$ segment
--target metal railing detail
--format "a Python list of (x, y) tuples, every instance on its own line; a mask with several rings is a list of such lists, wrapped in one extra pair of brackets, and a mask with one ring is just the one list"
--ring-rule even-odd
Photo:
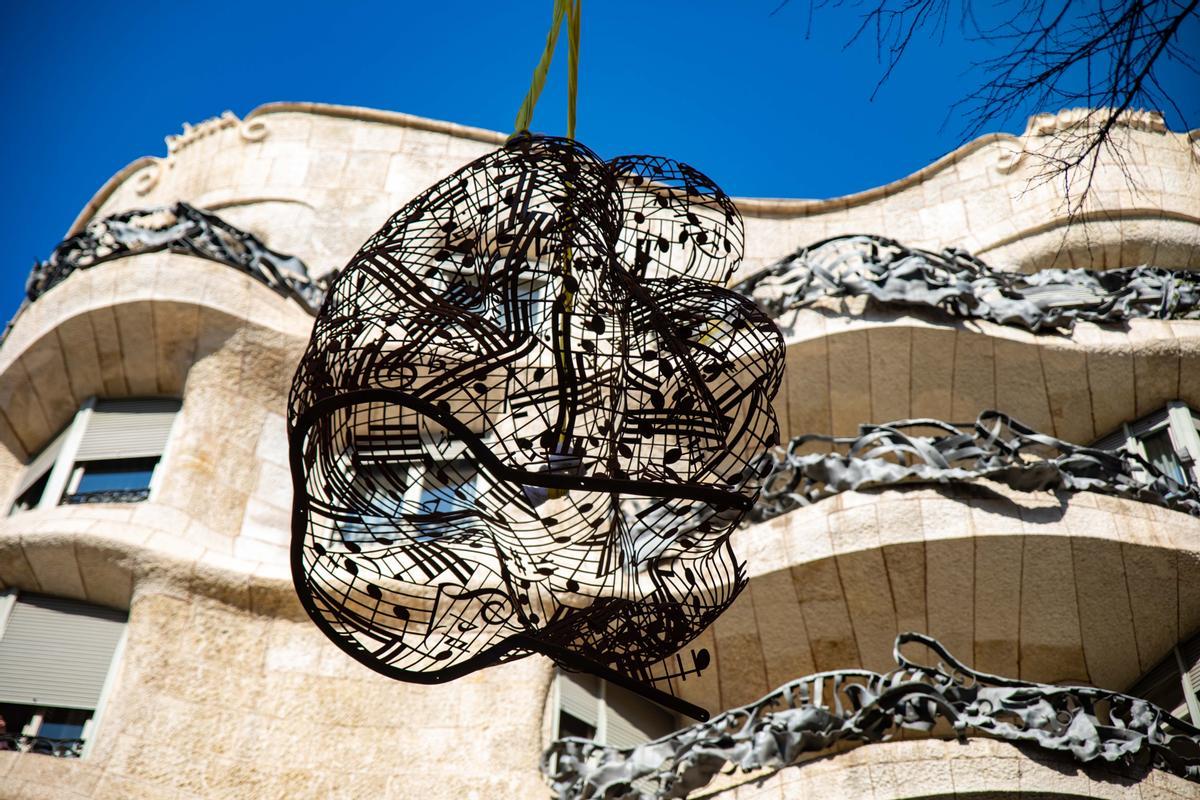
[[(747, 521), (759, 523), (842, 492), (917, 483), (948, 484), (992, 480), (1018, 491), (1090, 491), (1151, 503), (1200, 517), (1200, 487), (1175, 481), (1141, 456), (1125, 451), (1108, 451), (1076, 445), (1035, 431), (1001, 412), (984, 411), (973, 425), (959, 425), (931, 419), (911, 419), (876, 425), (862, 425), (857, 436), (804, 435), (793, 438), (785, 446), (766, 452), (757, 465), (762, 491)], [(829, 443), (831, 452), (801, 454), (798, 450), (812, 442)]]
[(258, 238), (229, 224), (213, 213), (179, 201), (175, 206), (128, 211), (90, 222), (83, 231), (61, 242), (46, 261), (35, 264), (26, 284), (27, 302), (32, 302), (76, 271), (119, 258), (164, 250), (199, 257), (227, 265), (246, 273), (283, 296), (292, 299), (310, 313), (315, 313), (323, 300), (328, 280), (310, 278), (305, 264), (298, 258), (271, 250)]
[(81, 756), (84, 740), (75, 738), (63, 739), (7, 733), (0, 733), (0, 751), (13, 751), (46, 755), (64, 758), (77, 758)]
[[(824, 672), (792, 681), (759, 700), (645, 744), (623, 749), (575, 738), (556, 740), (543, 755), (541, 767), (559, 800), (646, 800), (650, 798), (682, 798), (706, 785), (720, 771), (778, 769), (841, 744), (886, 742), (903, 729), (958, 737), (983, 736), (1068, 753), (1081, 762), (1103, 761), (1122, 765), (1128, 773), (1158, 768), (1200, 783), (1200, 730), (1142, 699), (1093, 687), (1045, 685), (976, 672), (957, 661), (936, 639), (907, 632), (897, 637), (894, 652), (897, 669), (883, 674), (857, 669)], [(915, 663), (901, 653), (902, 645), (922, 644), (941, 661), (934, 666)]]
[(1030, 274), (996, 269), (963, 250), (951, 248), (938, 253), (907, 247), (891, 239), (870, 235), (851, 235), (832, 238), (804, 247), (771, 266), (744, 279), (732, 288), (750, 297), (773, 317), (828, 297), (866, 296), (879, 303), (936, 309), (955, 317), (981, 319), (1036, 331), (1073, 328), (1077, 320), (1103, 324), (1120, 324), (1132, 318), (1176, 319), (1200, 319), (1200, 278), (1195, 273), (1144, 266), (1108, 270), (1049, 269)]

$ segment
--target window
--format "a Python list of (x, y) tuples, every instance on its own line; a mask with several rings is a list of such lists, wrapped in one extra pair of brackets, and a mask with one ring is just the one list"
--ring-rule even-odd
[(1175, 716), (1194, 725), (1200, 724), (1200, 702), (1197, 697), (1200, 692), (1200, 634), (1179, 644), (1157, 665), (1147, 673), (1129, 690), (1130, 694), (1146, 699)]
[(70, 425), (29, 463), (15, 491), (10, 513), (65, 504), (104, 502), (136, 502), (148, 499), (155, 482), (155, 475), (180, 405), (175, 399), (144, 399), (98, 400), (92, 398), (81, 408)]
[(1143, 457), (1165, 475), (1181, 484), (1200, 485), (1200, 418), (1182, 402), (1171, 402), (1164, 409), (1125, 425), (1094, 443), (1093, 447), (1108, 450), (1125, 450)]
[(112, 664), (125, 632), (126, 613), (71, 600), (9, 591), (0, 597), (0, 749), (76, 758), (83, 754), (104, 694)]
[(673, 713), (634, 693), (587, 674), (568, 673), (560, 670), (555, 683), (556, 709), (553, 738), (574, 737), (593, 739), (599, 743), (622, 748), (632, 747), (661, 737), (679, 728)]
[[(478, 275), (472, 271), (465, 271), (455, 275), (455, 282), (448, 287), (444, 299), (483, 315), (500, 329), (517, 329), (535, 331), (544, 321), (545, 315), (554, 297), (548, 296), (546, 276), (540, 273), (525, 273), (521, 275), (515, 288), (515, 296), (506, 296), (501, 303), (498, 298), (492, 297), (493, 306), (484, 308), (478, 284)], [(516, 315), (510, 320), (507, 305), (512, 304)], [(493, 286), (493, 292), (507, 291), (504, 287)]]
[(394, 518), (403, 515), (425, 534), (417, 540), (435, 539), (446, 531), (446, 516), (462, 511), (473, 514), (474, 503), (483, 487), (477, 467), (470, 459), (463, 458), (466, 446), (437, 427), (422, 434), (425, 440), (421, 444), (399, 437), (392, 439), (370, 433), (356, 437), (345, 461), (345, 474), (362, 519), (338, 520), (337, 528), (344, 542), (375, 542), (371, 528), (377, 526), (381, 529), (392, 528)]

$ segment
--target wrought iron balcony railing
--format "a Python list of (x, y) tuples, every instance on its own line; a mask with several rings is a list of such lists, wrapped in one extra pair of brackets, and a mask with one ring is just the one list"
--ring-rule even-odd
[(108, 503), (126, 503), (141, 502), (147, 500), (150, 492), (149, 487), (140, 489), (124, 489), (102, 490), (69, 494), (65, 495), (62, 500), (62, 504), (72, 505), (77, 504)]
[(0, 733), (0, 751), (12, 751), (47, 755), (64, 758), (77, 758), (81, 756), (84, 740), (74, 738), (62, 739), (20, 734)]
[(27, 302), (32, 302), (76, 271), (128, 256), (165, 250), (195, 256), (231, 266), (250, 275), (279, 294), (294, 300), (312, 314), (323, 300), (328, 281), (310, 278), (306, 265), (298, 258), (271, 250), (257, 237), (226, 222), (215, 214), (180, 202), (171, 207), (128, 211), (89, 223), (83, 231), (61, 242), (46, 261), (36, 263), (26, 283)]
[(937, 253), (907, 247), (891, 239), (870, 235), (839, 236), (804, 247), (732, 288), (748, 296), (774, 317), (827, 297), (866, 296), (879, 303), (940, 310), (955, 317), (981, 319), (1031, 330), (1071, 329), (1077, 321), (1115, 325), (1136, 317), (1163, 319), (1200, 319), (1200, 280), (1195, 273), (1144, 266), (1108, 270), (1050, 269), (1031, 274), (995, 269), (965, 251), (951, 248)]
[[(913, 419), (860, 427), (859, 436), (847, 437), (803, 435), (764, 455), (757, 465), (761, 494), (748, 519), (753, 522), (764, 521), (841, 492), (917, 483), (947, 484), (991, 480), (1021, 491), (1090, 491), (1152, 503), (1200, 517), (1200, 487), (1175, 480), (1137, 454), (1078, 446), (1036, 431), (997, 411), (984, 411), (972, 426), (927, 419)], [(798, 450), (813, 441), (830, 445), (830, 452), (802, 454)]]
[[(897, 637), (894, 654), (898, 668), (882, 675), (858, 668), (826, 672), (791, 681), (756, 702), (633, 748), (618, 748), (575, 737), (558, 740), (543, 754), (542, 769), (560, 800), (640, 800), (687, 796), (708, 784), (714, 775), (730, 768), (745, 772), (786, 767), (840, 744), (882, 743), (904, 730), (955, 737), (984, 736), (1071, 754), (1079, 762), (1122, 762), (1133, 770), (1155, 768), (1200, 783), (1200, 730), (1140, 698), (1092, 687), (1037, 684), (974, 671), (955, 659), (936, 639), (908, 632)], [(900, 651), (908, 643), (923, 645), (941, 661), (931, 667), (908, 660)]]

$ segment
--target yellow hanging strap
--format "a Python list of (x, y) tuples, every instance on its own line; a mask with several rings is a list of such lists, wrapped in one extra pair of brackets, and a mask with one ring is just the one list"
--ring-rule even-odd
[(567, 137), (571, 139), (575, 137), (578, 79), (579, 52), (581, 17), (581, 0), (565, 0), (570, 6), (568, 13), (568, 104)]
[(574, 138), (576, 117), (580, 28), (581, 24), (581, 0), (555, 0), (552, 23), (542, 56), (533, 74), (530, 87), (516, 118), (514, 127), (516, 133), (528, 131), (533, 117), (534, 109), (544, 86), (564, 17), (567, 21), (569, 45), (568, 62), (568, 111), (567, 138)]

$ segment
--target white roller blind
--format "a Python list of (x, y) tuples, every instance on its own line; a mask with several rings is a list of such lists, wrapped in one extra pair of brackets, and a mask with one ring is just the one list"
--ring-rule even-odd
[(1180, 646), (1180, 653), (1186, 672), (1185, 679), (1192, 689), (1200, 695), (1200, 637), (1196, 637)]
[(139, 400), (100, 400), (93, 411), (75, 458), (76, 461), (162, 456), (172, 424), (180, 406), (179, 401), (168, 399), (143, 399)]
[(15, 497), (18, 497), (51, 469), (61, 449), (70, 427), (69, 425), (29, 463), (21, 477), (15, 492)]
[(127, 618), (125, 613), (60, 598), (22, 594), (17, 599), (0, 642), (0, 702), (67, 708), (95, 709)]
[(561, 710), (595, 728), (599, 725), (599, 681), (595, 676), (584, 674), (559, 673), (559, 698)]
[(675, 729), (674, 717), (664, 709), (637, 695), (610, 683), (605, 689), (607, 709), (606, 721), (605, 744), (621, 748), (629, 748), (660, 737)]

